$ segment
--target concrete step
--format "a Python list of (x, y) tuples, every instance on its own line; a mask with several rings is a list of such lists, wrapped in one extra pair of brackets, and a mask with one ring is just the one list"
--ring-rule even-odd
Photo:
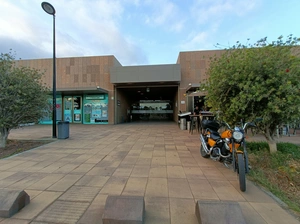
[(7, 218), (11, 217), (19, 211), (28, 204), (30, 203), (30, 198), (28, 194), (23, 190), (0, 189), (0, 217)]
[(108, 196), (106, 202), (104, 211), (102, 219), (103, 224), (120, 224), (124, 223), (129, 224), (140, 224), (144, 223), (144, 218), (145, 206), (144, 197), (140, 196)]
[(246, 222), (242, 213), (240, 206), (237, 202), (229, 201), (203, 201), (199, 200), (196, 204), (195, 209), (195, 213), (197, 217), (199, 224), (216, 224), (214, 223), (223, 224), (246, 224)]

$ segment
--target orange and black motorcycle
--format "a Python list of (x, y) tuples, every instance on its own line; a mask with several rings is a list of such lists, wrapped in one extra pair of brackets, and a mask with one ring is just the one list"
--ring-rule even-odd
[[(255, 123), (248, 122), (243, 125), (241, 121), (241, 126), (236, 126), (232, 128), (225, 122), (219, 122), (215, 120), (202, 120), (202, 132), (200, 135), (201, 146), (200, 149), (201, 156), (205, 158), (210, 158), (215, 161), (219, 161), (223, 163), (228, 168), (232, 167), (235, 173), (237, 172), (239, 179), (240, 190), (244, 192), (246, 189), (246, 179), (245, 175), (249, 172), (249, 167), (247, 151), (246, 146), (245, 136), (245, 132), (246, 128), (251, 127), (255, 127)], [(225, 127), (224, 131), (220, 133), (218, 131), (221, 127)]]

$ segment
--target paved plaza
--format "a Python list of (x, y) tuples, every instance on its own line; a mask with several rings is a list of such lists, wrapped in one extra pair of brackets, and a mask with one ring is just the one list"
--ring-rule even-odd
[[(198, 134), (189, 134), (187, 130), (180, 130), (176, 122), (154, 123), (131, 123), (116, 125), (70, 125), (70, 138), (62, 139), (29, 151), (4, 159), (0, 160), (0, 188), (17, 189), (25, 190), (31, 197), (31, 203), (9, 219), (0, 218), (0, 224), (11, 224), (80, 223), (88, 224), (97, 223), (102, 223), (102, 216), (107, 195), (145, 196), (145, 224), (196, 224), (195, 207), (196, 200), (237, 201), (241, 207), (244, 216), (248, 224), (277, 223), (300, 224), (297, 219), (280, 206), (278, 202), (252, 183), (247, 180), (247, 192), (240, 192), (236, 174), (220, 163), (207, 159), (202, 158), (199, 152), (200, 143)], [(9, 139), (51, 139), (52, 133), (52, 125), (34, 125), (11, 131)], [(300, 144), (299, 136), (285, 137), (295, 142)], [(259, 137), (250, 137), (249, 140), (259, 140)]]

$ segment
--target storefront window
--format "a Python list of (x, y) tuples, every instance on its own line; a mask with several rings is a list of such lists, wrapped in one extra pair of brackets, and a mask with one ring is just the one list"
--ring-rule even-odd
[[(44, 116), (40, 121), (39, 123), (44, 124), (52, 124), (52, 117), (53, 109), (52, 111), (53, 99), (51, 98), (48, 99), (49, 106), (48, 110), (45, 111), (45, 115)], [(62, 119), (62, 96), (58, 95), (56, 99), (56, 119), (57, 121), (61, 121)]]
[(84, 123), (85, 124), (105, 123), (108, 123), (108, 95), (106, 94), (101, 94), (99, 95), (84, 95), (83, 115)]

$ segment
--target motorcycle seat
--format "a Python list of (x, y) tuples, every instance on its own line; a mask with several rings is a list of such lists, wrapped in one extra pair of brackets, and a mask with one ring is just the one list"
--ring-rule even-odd
[(219, 132), (212, 130), (208, 128), (207, 130), (210, 132), (210, 138), (214, 139), (212, 140), (217, 140), (221, 138), (220, 134), (219, 133)]

